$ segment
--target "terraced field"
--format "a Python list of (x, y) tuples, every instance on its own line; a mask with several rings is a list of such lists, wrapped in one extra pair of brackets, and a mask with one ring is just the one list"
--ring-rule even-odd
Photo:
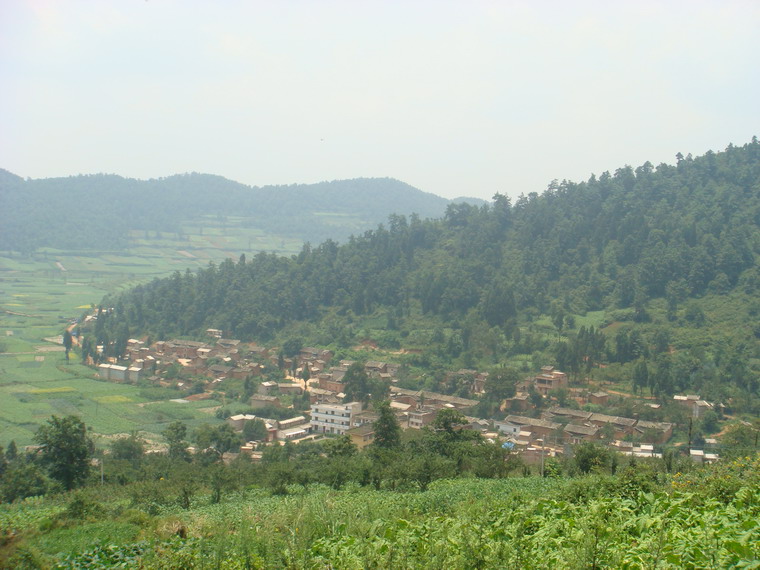
[(217, 263), (228, 257), (235, 259), (242, 253), (251, 255), (263, 250), (294, 254), (300, 247), (300, 242), (267, 235), (259, 230), (236, 226), (234, 220), (219, 221), (209, 217), (183, 229), (183, 234), (147, 235), (143, 232), (133, 232), (129, 251), (119, 252), (41, 250), (30, 258), (0, 256), (0, 446), (14, 439), (18, 445), (31, 445), (34, 432), (51, 415), (77, 414), (98, 434), (105, 436), (137, 430), (159, 432), (165, 423), (180, 419), (191, 426), (214, 417), (198, 408), (210, 408), (218, 403), (211, 401), (183, 404), (167, 400), (181, 397), (180, 393), (166, 395), (166, 401), (156, 399), (155, 394), (141, 395), (141, 387), (101, 381), (91, 368), (80, 365), (74, 355), (67, 363), (62, 345), (44, 339), (58, 339), (67, 325), (99, 302), (107, 293), (135, 285), (172, 272), (203, 267), (212, 261)]

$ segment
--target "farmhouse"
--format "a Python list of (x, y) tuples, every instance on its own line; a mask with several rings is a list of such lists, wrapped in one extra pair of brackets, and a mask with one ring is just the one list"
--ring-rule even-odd
[(500, 431), (516, 439), (520, 436), (521, 432), (529, 432), (531, 439), (541, 438), (545, 440), (555, 433), (562, 427), (561, 424), (544, 420), (514, 415), (508, 415), (502, 422), (494, 422), (495, 427)]
[(550, 391), (561, 388), (567, 387), (568, 382), (567, 375), (563, 372), (557, 370), (552, 366), (543, 366), (540, 373), (534, 377), (534, 385), (536, 390), (543, 395), (547, 395)]
[(346, 433), (354, 444), (360, 449), (364, 448), (373, 442), (375, 438), (375, 431), (372, 424), (365, 424), (361, 426), (349, 429)]

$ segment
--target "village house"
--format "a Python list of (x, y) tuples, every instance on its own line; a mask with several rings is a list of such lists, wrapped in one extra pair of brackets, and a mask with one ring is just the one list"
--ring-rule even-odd
[(277, 421), (277, 426), (280, 430), (284, 430), (303, 425), (308, 424), (308, 420), (305, 416), (301, 415), (295, 417)]
[(611, 425), (614, 431), (612, 437), (616, 439), (623, 439), (634, 434), (634, 430), (637, 420), (630, 418), (611, 416), (604, 414), (594, 413), (588, 418), (588, 422), (598, 427), (602, 428), (606, 425)]
[(435, 419), (438, 410), (428, 406), (424, 406), (416, 409), (409, 409), (407, 413), (407, 427), (411, 429), (420, 429), (433, 423)]
[(352, 422), (352, 416), (360, 412), (362, 408), (361, 402), (351, 402), (343, 404), (313, 404), (311, 407), (311, 419), (310, 424), (312, 432), (327, 434), (343, 435), (351, 428)]
[(530, 398), (530, 394), (528, 392), (524, 392), (518, 391), (513, 398), (507, 398), (505, 401), (505, 409), (511, 411), (525, 411), (531, 408)]
[(205, 376), (211, 378), (226, 378), (230, 373), (234, 367), (217, 364), (208, 367), (204, 373)]
[(258, 418), (256, 415), (250, 414), (239, 414), (228, 417), (226, 421), (231, 427), (237, 431), (242, 431), (246, 421), (252, 421)]
[(672, 437), (673, 429), (673, 424), (664, 422), (655, 422), (639, 420), (635, 427), (636, 434), (639, 439), (646, 440), (651, 434), (652, 440), (647, 443), (665, 443)]
[(134, 384), (138, 383), (141, 377), (142, 371), (142, 366), (132, 366), (127, 369), (127, 381)]
[(568, 384), (568, 379), (565, 373), (555, 369), (553, 366), (543, 366), (540, 373), (534, 377), (533, 381), (536, 391), (545, 396), (551, 391), (557, 389), (566, 388)]
[(309, 422), (305, 416), (297, 416), (297, 417), (281, 420), (277, 422), (277, 440), (284, 441), (294, 440), (307, 436), (309, 429)]
[(333, 404), (341, 403), (341, 400), (335, 392), (315, 387), (310, 387), (309, 390), (310, 404), (328, 403)]
[(254, 409), (262, 408), (267, 406), (282, 407), (280, 400), (275, 396), (258, 394), (254, 394), (249, 401), (249, 406)]
[(320, 357), (321, 350), (316, 348), (310, 347), (303, 347), (300, 351), (298, 357), (300, 362), (316, 360)]
[(390, 408), (396, 415), (399, 419), (403, 418), (405, 423), (409, 411), (415, 407), (413, 405), (402, 402), (394, 401), (390, 401)]
[(416, 407), (422, 405), (428, 405), (436, 408), (449, 407), (464, 411), (476, 406), (479, 402), (476, 400), (462, 398), (455, 396), (441, 394), (433, 392), (409, 390), (394, 386), (391, 389), (391, 402), (395, 401), (409, 404)]
[(543, 412), (542, 417), (545, 419), (553, 421), (572, 421), (578, 423), (583, 423), (589, 420), (593, 413), (591, 412), (556, 406), (554, 406)]
[(197, 356), (198, 349), (208, 347), (207, 344), (199, 342), (174, 339), (163, 343), (161, 353), (168, 355), (172, 355), (178, 358), (193, 358)]
[(609, 394), (605, 392), (601, 391), (597, 391), (588, 395), (588, 399), (589, 403), (596, 405), (603, 406), (607, 406), (609, 399)]
[(240, 345), (241, 341), (236, 339), (218, 339), (215, 348), (218, 349), (223, 349), (229, 352), (230, 351), (237, 348)]
[(265, 358), (268, 354), (268, 350), (264, 347), (253, 345), (249, 346), (249, 351), (252, 357), (257, 358)]
[(456, 377), (463, 378), (468, 378), (470, 382), (469, 387), (472, 394), (480, 394), (484, 393), (485, 386), (488, 376), (488, 372), (480, 372), (470, 369), (461, 369), (455, 372), (451, 372), (446, 375), (446, 380), (449, 381)]
[(562, 428), (561, 424), (545, 420), (515, 415), (509, 415), (502, 421), (498, 421), (494, 422), (496, 429), (516, 439), (520, 436), (521, 432), (530, 432), (530, 440), (537, 439), (547, 440), (551, 437), (556, 437), (557, 432)]
[(341, 382), (347, 371), (348, 367), (340, 365), (342, 366), (338, 366), (332, 367), (329, 374), (331, 379), (336, 382)]
[(703, 400), (697, 395), (675, 395), (673, 398), (674, 402), (690, 410), (694, 418), (701, 418), (706, 411), (713, 409), (713, 404)]
[(304, 391), (300, 384), (296, 383), (276, 383), (277, 389), (281, 394), (299, 395)]
[(375, 430), (373, 424), (363, 424), (363, 425), (351, 428), (345, 432), (348, 435), (353, 443), (360, 449), (362, 449), (373, 442), (375, 438)]
[(285, 429), (280, 429), (277, 433), (277, 439), (281, 441), (292, 441), (300, 439), (306, 437), (309, 433), (309, 427), (307, 423), (300, 425)]
[(564, 439), (566, 443), (577, 444), (587, 441), (596, 441), (600, 439), (599, 428), (594, 425), (582, 425), (568, 424), (563, 428)]
[(372, 377), (377, 377), (381, 374), (387, 373), (387, 365), (385, 362), (373, 361), (367, 361), (365, 365), (365, 370), (368, 375)]
[(123, 382), (127, 381), (127, 375), (128, 367), (114, 364), (107, 364), (105, 363), (98, 366), (98, 375), (104, 379), (117, 382)]
[(342, 381), (329, 374), (320, 374), (318, 377), (318, 384), (319, 388), (335, 393), (342, 393), (344, 390), (344, 385)]
[(358, 427), (364, 425), (371, 425), (379, 419), (379, 414), (372, 410), (364, 410), (353, 415), (352, 420), (351, 427)]
[(627, 441), (613, 441), (610, 445), (610, 447), (622, 455), (631, 456), (639, 458), (662, 458), (662, 454), (654, 452), (654, 447), (650, 444), (637, 444)]

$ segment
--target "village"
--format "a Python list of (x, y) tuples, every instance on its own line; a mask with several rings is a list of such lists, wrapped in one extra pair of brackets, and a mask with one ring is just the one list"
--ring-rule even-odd
[[(105, 380), (130, 383), (146, 382), (183, 390), (178, 402), (213, 398), (227, 379), (246, 381), (252, 393), (246, 399), (249, 411), (229, 416), (225, 421), (242, 434), (246, 422), (261, 420), (266, 427), (266, 435), (255, 441), (247, 441), (239, 451), (260, 459), (262, 444), (293, 442), (345, 435), (360, 449), (374, 441), (374, 423), (379, 417), (372, 407), (357, 401), (346, 401), (344, 377), (354, 361), (342, 360), (333, 364), (334, 354), (328, 350), (302, 346), (292, 357), (283, 357), (282, 352), (224, 337), (221, 330), (208, 329), (209, 342), (181, 340), (158, 341), (149, 346), (143, 341), (130, 338), (123, 360), (99, 363), (98, 375)], [(475, 430), (484, 437), (519, 455), (526, 464), (540, 465), (548, 458), (572, 454), (572, 446), (586, 442), (603, 444), (625, 455), (637, 457), (661, 457), (662, 445), (670, 441), (676, 426), (672, 423), (599, 413), (610, 403), (611, 393), (571, 386), (567, 374), (550, 366), (543, 366), (538, 374), (527, 376), (517, 384), (515, 395), (502, 401), (503, 420), (493, 420), (476, 417), (474, 413), (485, 390), (488, 373), (462, 369), (449, 374), (454, 377), (467, 377), (471, 399), (424, 390), (412, 390), (399, 387), (400, 364), (368, 360), (363, 366), (366, 375), (387, 387), (390, 406), (403, 430), (418, 430), (432, 424), (439, 410), (450, 409), (460, 411), (467, 423), (463, 428)], [(672, 402), (684, 409), (684, 417), (697, 419), (714, 406), (695, 395), (675, 395)], [(718, 459), (716, 439), (705, 439), (702, 445), (689, 445), (688, 453), (696, 463), (711, 463)], [(260, 414), (275, 408), (290, 408), (287, 419), (272, 419)], [(267, 372), (285, 370), (280, 381), (267, 380)], [(553, 396), (559, 390), (568, 393), (562, 406)], [(661, 404), (652, 402), (645, 405), (657, 409)]]

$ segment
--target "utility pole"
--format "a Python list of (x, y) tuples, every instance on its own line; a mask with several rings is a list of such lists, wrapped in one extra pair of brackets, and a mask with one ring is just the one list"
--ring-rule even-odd
[(690, 417), (689, 421), (688, 440), (688, 447), (687, 451), (690, 457), (691, 455), (692, 435), (692, 431), (693, 417)]
[(540, 472), (542, 479), (544, 476), (544, 441), (545, 440), (541, 439), (541, 459)]

